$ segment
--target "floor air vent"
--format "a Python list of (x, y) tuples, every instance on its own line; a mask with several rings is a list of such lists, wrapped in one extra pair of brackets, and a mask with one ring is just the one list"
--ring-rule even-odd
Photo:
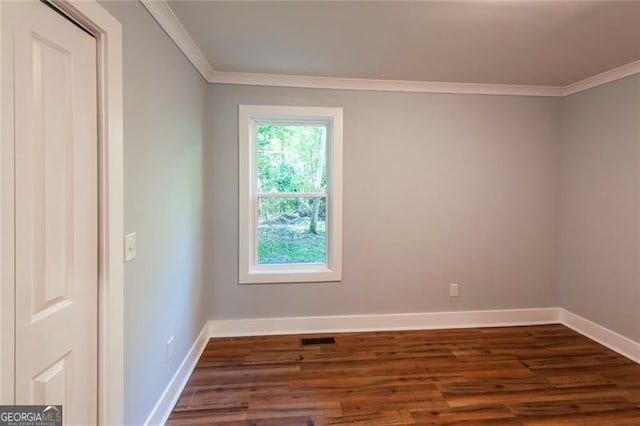
[(323, 337), (319, 338), (302, 338), (301, 340), (301, 344), (302, 346), (311, 345), (334, 344), (335, 344), (335, 338), (333, 337)]

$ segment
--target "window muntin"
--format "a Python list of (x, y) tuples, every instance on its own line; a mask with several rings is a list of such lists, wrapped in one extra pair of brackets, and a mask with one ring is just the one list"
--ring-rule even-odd
[(240, 283), (331, 281), (341, 280), (342, 130), (342, 110), (338, 108), (249, 106), (242, 105), (239, 112), (240, 166), (240, 254), (239, 279)]

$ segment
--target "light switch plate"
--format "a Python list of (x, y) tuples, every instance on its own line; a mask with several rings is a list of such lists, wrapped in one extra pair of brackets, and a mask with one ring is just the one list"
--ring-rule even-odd
[(168, 339), (166, 349), (166, 361), (169, 362), (173, 356), (173, 348), (174, 336), (172, 336)]
[(132, 260), (136, 257), (136, 233), (131, 233), (124, 236), (124, 262), (128, 262)]

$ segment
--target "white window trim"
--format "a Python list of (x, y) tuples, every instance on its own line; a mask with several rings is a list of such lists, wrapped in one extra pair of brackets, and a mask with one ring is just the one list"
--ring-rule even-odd
[[(342, 156), (343, 112), (341, 108), (253, 105), (239, 105), (239, 284), (270, 283), (317, 282), (342, 281)], [(254, 184), (256, 171), (255, 166), (256, 153), (253, 132), (254, 124), (260, 121), (327, 124), (327, 264), (257, 265), (256, 261), (257, 233), (257, 189)], [(296, 196), (305, 196), (310, 194), (296, 194)]]

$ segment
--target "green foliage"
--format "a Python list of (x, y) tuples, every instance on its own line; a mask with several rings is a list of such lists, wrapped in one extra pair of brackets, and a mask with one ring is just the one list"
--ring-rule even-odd
[(259, 226), (258, 264), (284, 264), (307, 263), (324, 263), (326, 259), (326, 247), (325, 222), (318, 222), (318, 232), (314, 234), (308, 231), (310, 218), (303, 218), (287, 222), (274, 223)]
[[(260, 198), (258, 205), (258, 213), (260, 225), (276, 223), (286, 220), (308, 217), (312, 215), (313, 202), (313, 198)], [(326, 199), (321, 199), (319, 207), (319, 217), (323, 220), (326, 216)]]
[(326, 186), (326, 167), (323, 167), (321, 182), (317, 188), (315, 178), (321, 154), (325, 156), (325, 152), (321, 152), (321, 143), (325, 130), (322, 126), (267, 125), (258, 125), (257, 138), (258, 151), (257, 155), (259, 187), (260, 192), (310, 192), (317, 191)]
[[(323, 191), (326, 186), (325, 135), (326, 129), (322, 126), (261, 124), (257, 129), (257, 159), (258, 191), (263, 192), (294, 193)], [(326, 240), (325, 233), (326, 199), (317, 200), (315, 204), (313, 198), (290, 197), (292, 198), (260, 198), (258, 206), (259, 228), (258, 263), (262, 264), (285, 263), (322, 263), (326, 261)]]

